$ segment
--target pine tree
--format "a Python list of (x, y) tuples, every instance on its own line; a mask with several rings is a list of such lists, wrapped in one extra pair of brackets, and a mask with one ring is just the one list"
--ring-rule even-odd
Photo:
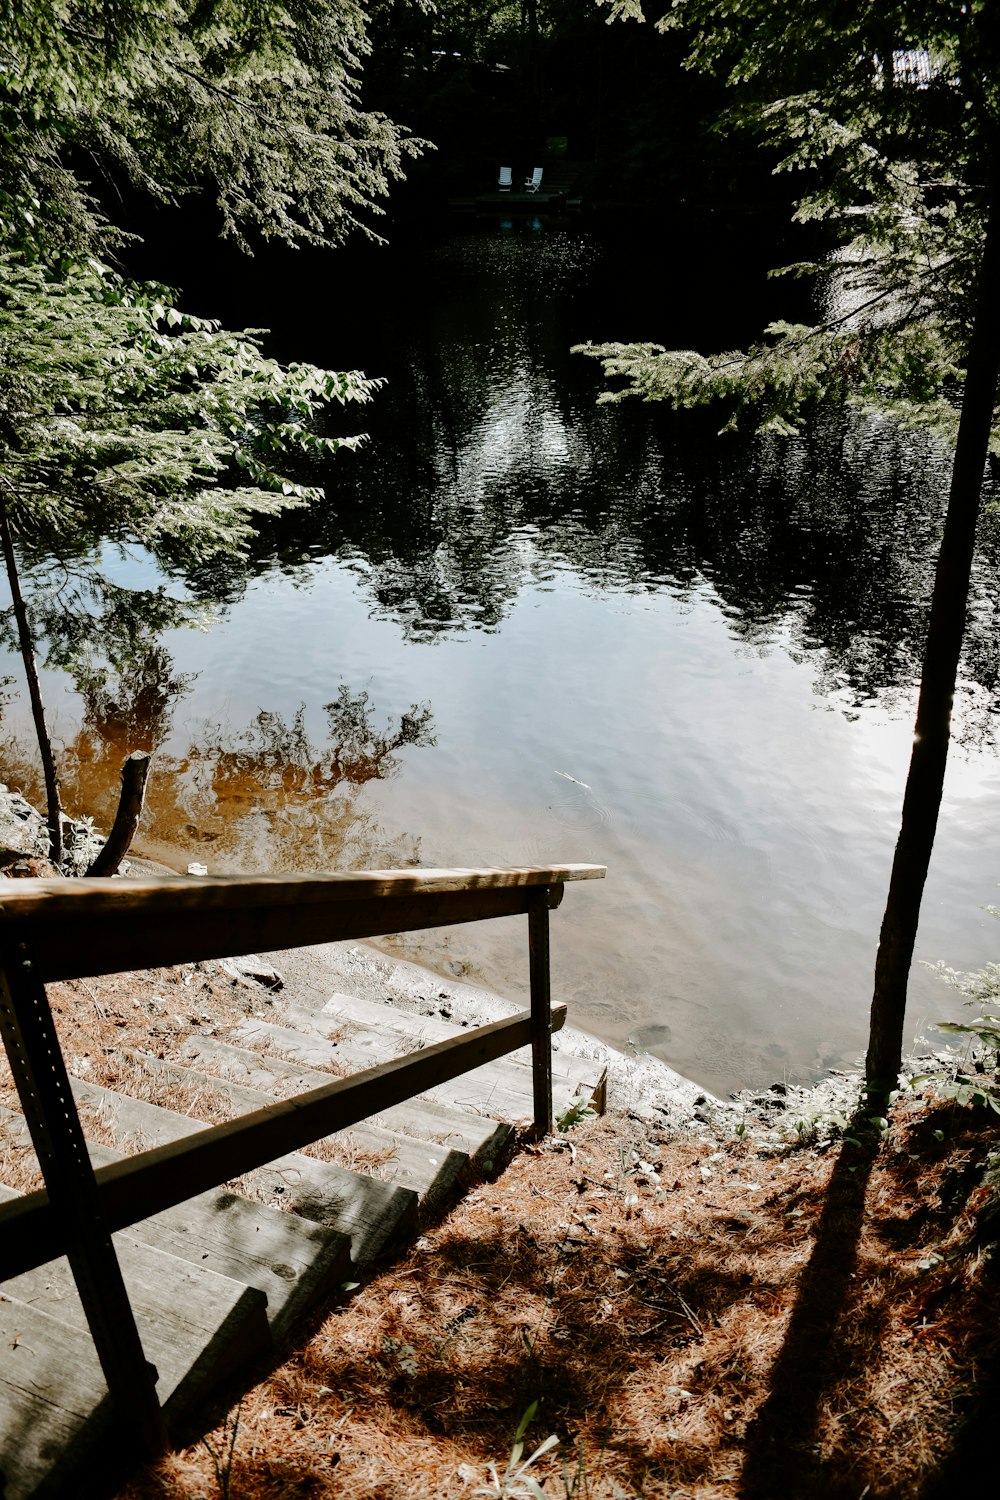
[[(780, 152), (780, 169), (805, 174), (811, 184), (798, 200), (796, 219), (824, 221), (839, 249), (853, 310), (816, 327), (774, 322), (756, 347), (710, 356), (650, 344), (583, 346), (626, 386), (604, 394), (607, 401), (633, 396), (687, 407), (720, 400), (728, 410), (727, 428), (747, 419), (774, 432), (793, 432), (797, 416), (812, 402), (835, 399), (892, 411), (901, 422), (933, 429), (954, 446), (952, 482), (929, 619), (912, 754), (876, 965), (866, 1069), (869, 1095), (881, 1100), (894, 1088), (900, 1066), (908, 976), (942, 794), (984, 470), (990, 445), (1000, 451), (996, 406), (1000, 328), (1000, 19), (990, 0), (912, 0), (875, 6), (856, 0), (821, 8), (795, 0), (777, 7), (764, 0), (676, 0), (658, 25), (684, 31), (689, 66), (721, 73), (735, 100), (720, 129), (753, 129)], [(612, 14), (642, 19), (637, 0), (618, 0)], [(782, 269), (797, 275), (817, 274), (824, 267), (807, 263)]]
[[(253, 0), (246, 6), (219, 0), (0, 0), (0, 496), (0, 532), (45, 773), (52, 858), (61, 858), (61, 816), (57, 778), (35, 671), (31, 602), (23, 600), (15, 545), (69, 557), (97, 595), (110, 592), (100, 570), (100, 542), (137, 543), (177, 567), (245, 547), (256, 517), (320, 499), (320, 491), (296, 481), (294, 455), (316, 456), (360, 440), (320, 436), (317, 419), (323, 405), (367, 401), (376, 385), (357, 372), (341, 373), (265, 359), (257, 335), (232, 333), (179, 311), (170, 288), (130, 283), (103, 262), (128, 236), (102, 210), (80, 164), (163, 202), (209, 186), (215, 193), (221, 231), (247, 247), (251, 236), (277, 237), (289, 243), (334, 245), (357, 227), (369, 233), (389, 183), (421, 143), (358, 103), (358, 73), (367, 49), (365, 12), (352, 0)], [(176, 619), (181, 609), (159, 595), (146, 609)]]

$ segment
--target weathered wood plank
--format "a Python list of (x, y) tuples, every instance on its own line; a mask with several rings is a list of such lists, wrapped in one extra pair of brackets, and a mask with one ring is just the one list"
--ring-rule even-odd
[[(241, 1365), (266, 1353), (273, 1346), (267, 1319), (267, 1297), (262, 1291), (144, 1244), (131, 1230), (117, 1236), (115, 1245), (146, 1357), (155, 1365), (158, 1375), (156, 1393), (168, 1422), (175, 1423), (205, 1398), (209, 1390)], [(77, 1329), (88, 1332), (88, 1323), (68, 1260), (62, 1257), (1, 1284), (0, 1295), (22, 1301)], [(19, 1195), (0, 1185), (0, 1201), (14, 1201)]]
[(351, 1241), (346, 1234), (268, 1205), (252, 1201), (225, 1189), (214, 1189), (135, 1224), (130, 1232), (147, 1244), (260, 1289), (267, 1297), (266, 1314), (274, 1343), (284, 1339), (299, 1317), (333, 1293), (352, 1275)]
[(355, 873), (324, 876), (219, 877), (194, 881), (178, 877), (122, 882), (110, 878), (30, 882), (30, 890), (5, 890), (0, 901), (0, 928), (7, 943), (27, 942), (42, 982), (240, 954), (254, 948), (283, 949), (338, 939), (353, 939), (526, 913), (538, 886), (548, 886), (556, 903), (564, 881), (604, 877), (604, 867), (587, 865), (496, 870), (417, 870)]
[[(399, 1053), (399, 1039), (387, 1030), (367, 1026), (349, 1033), (331, 1025), (334, 1036), (328, 1039), (317, 1024), (311, 1035), (247, 1017), (233, 1033), (250, 1045), (271, 1045), (288, 1056), (317, 1068), (340, 1066), (355, 1074), (381, 1064)], [(423, 1088), (418, 1099), (454, 1108), (474, 1119), (497, 1119), (519, 1122), (531, 1120), (533, 1109), (530, 1068), (504, 1059), (472, 1070), (448, 1082)], [(560, 1113), (582, 1089), (576, 1078), (560, 1074), (555, 1078), (554, 1091)]]
[[(284, 1337), (297, 1318), (351, 1277), (351, 1243), (343, 1233), (218, 1187), (137, 1223), (123, 1233), (185, 1261), (261, 1290), (267, 1300), (267, 1317), (275, 1342)], [(121, 1152), (90, 1142), (89, 1153), (95, 1169), (123, 1159)], [(17, 1139), (24, 1119), (4, 1117), (4, 1134)]]
[[(292, 1017), (292, 1024), (323, 1028), (324, 1034), (329, 1034), (337, 1024), (360, 1031), (369, 1030), (411, 1039), (422, 1046), (451, 1037), (468, 1033), (469, 1028), (435, 1014), (424, 1014), (388, 1004), (360, 999), (335, 991), (318, 1010), (305, 1010), (299, 1006), (282, 1006), (277, 1015)], [(517, 1062), (530, 1069), (530, 1047), (509, 1054), (503, 1061), (504, 1066)]]
[[(221, 1182), (238, 1175), (269, 1205), (336, 1228), (350, 1240), (352, 1260), (366, 1263), (382, 1253), (394, 1239), (416, 1227), (417, 1195), (413, 1190), (293, 1150), (271, 1156), (264, 1162), (239, 1173), (222, 1174)], [(113, 1130), (120, 1144), (133, 1143), (167, 1151), (204, 1137), (212, 1128), (200, 1120), (86, 1081), (73, 1079), (73, 1093), (85, 1125), (89, 1115)], [(125, 1173), (138, 1157), (124, 1157), (116, 1165)], [(189, 1191), (198, 1185), (189, 1181)]]
[[(280, 1006), (274, 1013), (282, 1020), (307, 1033), (313, 1032), (331, 1036), (338, 1025), (352, 1032), (369, 1032), (390, 1038), (394, 1036), (411, 1039), (420, 1046), (468, 1033), (471, 1028), (433, 1014), (427, 1015), (388, 1004), (364, 1000), (334, 991), (318, 1010), (309, 1010), (297, 1005)], [(594, 1070), (587, 1060), (577, 1059), (568, 1053), (553, 1061), (554, 1077), (566, 1083), (584, 1082)], [(532, 1065), (532, 1049), (528, 1046), (512, 1052), (491, 1066), (501, 1069), (514, 1068), (530, 1073)], [(552, 1027), (552, 1048), (554, 1053), (560, 1053), (562, 1026)], [(566, 1007), (558, 1005), (551, 1012), (566, 1011)]]
[(72, 1478), (82, 1472), (105, 1478), (107, 1466), (118, 1460), (119, 1474), (132, 1457), (125, 1441), (113, 1443), (105, 1441), (113, 1418), (103, 1373), (90, 1335), (16, 1299), (0, 1299), (0, 1347), (5, 1352), (0, 1364), (0, 1490), (6, 1500), (38, 1500), (80, 1493), (83, 1486), (73, 1487)]
[(523, 887), (492, 890), (443, 893), (421, 892), (405, 897), (389, 895), (369, 900), (339, 901), (334, 904), (304, 899), (296, 905), (248, 906), (209, 905), (173, 911), (170, 906), (88, 913), (82, 905), (44, 920), (44, 937), (34, 920), (13, 922), (17, 940), (27, 943), (44, 982), (239, 955), (254, 945), (276, 950), (336, 939), (350, 939), (443, 926), (525, 913), (527, 898)]
[[(96, 1170), (99, 1198), (106, 1223), (115, 1231), (185, 1203), (189, 1197), (253, 1171), (252, 1185), (269, 1206), (285, 1208), (348, 1235), (355, 1263), (369, 1262), (397, 1238), (411, 1232), (416, 1225), (417, 1195), (410, 1190), (293, 1152), (265, 1151), (265, 1163), (247, 1162), (241, 1170), (227, 1170), (214, 1151), (207, 1170), (196, 1149), (221, 1131), (231, 1133), (238, 1124), (207, 1128), (201, 1121), (74, 1079), (74, 1093), (84, 1121), (89, 1111), (100, 1111), (122, 1141), (151, 1143), (153, 1148), (138, 1155), (124, 1156)], [(16, 1203), (0, 1206), (0, 1280), (61, 1253), (58, 1232), (44, 1192), (35, 1192)], [(138, 1163), (162, 1163), (153, 1186), (135, 1171)], [(195, 1147), (195, 1165), (189, 1171), (185, 1152)]]
[[(417, 1193), (422, 1203), (438, 1201), (452, 1193), (469, 1162), (467, 1153), (459, 1149), (419, 1142), (367, 1122), (359, 1122), (328, 1139), (336, 1141), (345, 1139), (355, 1150), (385, 1158), (371, 1172), (381, 1180), (405, 1187)], [(220, 1098), (240, 1112), (248, 1113), (274, 1102), (275, 1095), (234, 1080), (220, 1077), (193, 1067), (137, 1053), (130, 1054), (153, 1076), (175, 1083), (193, 1085), (209, 1096)]]
[[(182, 1116), (176, 1116), (186, 1127), (195, 1126), (196, 1137), (177, 1140), (105, 1168), (96, 1173), (97, 1194), (103, 1220), (113, 1232), (208, 1188), (264, 1165), (308, 1142), (344, 1128), (383, 1109), (524, 1045), (530, 1034), (530, 1015), (525, 1012), (438, 1044), (290, 1100), (279, 1102), (229, 1123), (203, 1129)], [(46, 1193), (28, 1194), (20, 1203), (0, 1208), (0, 1278), (12, 1275), (62, 1251)], [(298, 1187), (295, 1196), (299, 1212), (321, 1218), (325, 1199), (321, 1191), (313, 1202), (309, 1187)], [(565, 1007), (553, 1007), (553, 1027), (565, 1023)], [(337, 1171), (327, 1163), (313, 1162), (311, 1166)]]
[(555, 866), (419, 868), (322, 874), (220, 875), (195, 879), (182, 876), (151, 877), (123, 882), (112, 878), (52, 879), (17, 883), (17, 889), (4, 890), (0, 911), (10, 914), (42, 909), (48, 914), (65, 914), (81, 904), (92, 912), (195, 908), (205, 905), (260, 907), (318, 901), (331, 903), (418, 893), (552, 886), (572, 881), (605, 877), (606, 866), (573, 863)]
[[(248, 1017), (238, 1024), (233, 1034), (250, 1045), (271, 1045), (286, 1055), (316, 1067), (340, 1065), (354, 1075), (381, 1065), (400, 1054), (400, 1037), (387, 1027), (363, 1026), (353, 1030), (342, 1028), (337, 1020), (314, 1015), (310, 1034), (304, 1034), (305, 1023), (296, 1011), (290, 1015), (290, 1028)], [(452, 1080), (423, 1088), (419, 1095), (478, 1115), (517, 1121), (531, 1119), (533, 1106), (530, 1068), (506, 1058), (471, 1070)], [(577, 1084), (561, 1074), (555, 1086), (561, 1109), (577, 1091)], [(420, 1044), (410, 1052), (414, 1055), (424, 1047)]]
[[(453, 1037), (469, 1036), (470, 1031), (434, 1015), (426, 1016), (370, 1001), (336, 994), (317, 1012), (288, 1006), (279, 1013), (281, 1024), (247, 1016), (233, 1029), (233, 1035), (251, 1046), (270, 1047), (311, 1067), (335, 1067), (352, 1072), (368, 1069), (399, 1055)], [(423, 1091), (424, 1096), (462, 1109), (514, 1121), (533, 1117), (533, 1101), (530, 1048), (524, 1047), (449, 1082)], [(553, 1087), (557, 1110), (562, 1111), (579, 1092), (587, 1092), (597, 1080), (592, 1062), (562, 1054), (553, 1072)], [(556, 1006), (551, 1014), (564, 1018), (565, 1007)], [(562, 1020), (558, 1020), (554, 1033), (561, 1029)]]
[[(374, 1116), (372, 1123), (410, 1137), (462, 1150), (486, 1169), (497, 1161), (514, 1133), (510, 1124), (471, 1114), (455, 1106), (423, 1097), (402, 1102)], [(180, 1059), (209, 1069), (212, 1073), (266, 1093), (306, 1092), (331, 1080), (331, 1070), (284, 1059), (273, 1052), (260, 1052), (228, 1043), (213, 1035), (204, 1034), (191, 1036), (178, 1047)]]

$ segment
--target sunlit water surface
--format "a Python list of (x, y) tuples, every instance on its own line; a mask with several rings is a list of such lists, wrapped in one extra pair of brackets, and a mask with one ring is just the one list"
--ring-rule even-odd
[[(793, 441), (715, 438), (715, 423), (632, 406), (597, 407), (598, 370), (568, 348), (586, 336), (650, 336), (693, 341), (698, 309), (687, 304), (672, 328), (635, 326), (624, 253), (578, 229), (527, 223), (471, 228), (378, 266), (378, 312), (345, 328), (331, 315), (312, 330), (309, 357), (389, 375), (389, 385), (365, 420), (372, 445), (331, 465), (326, 507), (271, 527), (249, 567), (196, 581), (223, 599), (214, 629), (169, 631), (162, 654), (101, 693), (80, 694), (63, 673), (46, 674), (69, 795), (107, 817), (123, 751), (146, 739), (159, 753), (143, 846), (182, 868), (192, 858), (220, 871), (372, 864), (487, 865), (593, 860), (608, 866), (607, 881), (571, 886), (553, 922), (554, 989), (576, 1022), (621, 1045), (630, 1038), (716, 1091), (816, 1073), (853, 1060), (864, 1046), (872, 969), (909, 748), (922, 619), (947, 479), (947, 458), (930, 443), (863, 416), (832, 414)], [(984, 531), (960, 719), (917, 956), (969, 968), (995, 955), (998, 931), (980, 906), (995, 897), (1000, 778), (992, 736), (997, 672), (995, 543)], [(450, 973), (485, 979), (515, 997), (526, 990), (526, 935), (519, 921), (419, 936), (393, 946)], [(911, 1025), (958, 1014), (955, 994), (922, 967), (911, 982)], [(117, 582), (148, 585), (155, 579), (143, 557), (108, 558)], [(29, 738), (18, 702), (6, 709), (10, 765)]]

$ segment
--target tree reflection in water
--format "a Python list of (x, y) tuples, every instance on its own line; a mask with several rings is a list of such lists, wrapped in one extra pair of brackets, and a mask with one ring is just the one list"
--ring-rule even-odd
[[(305, 704), (289, 720), (262, 707), (245, 730), (206, 722), (183, 753), (165, 753), (178, 703), (191, 690), (198, 673), (179, 673), (161, 636), (182, 625), (207, 624), (241, 597), (249, 574), (241, 557), (186, 572), (186, 598), (176, 598), (163, 584), (150, 589), (119, 583), (103, 574), (93, 539), (83, 539), (73, 558), (28, 554), (25, 571), (31, 594), (32, 621), (48, 667), (62, 668), (80, 696), (83, 708), (73, 738), (56, 752), (67, 811), (90, 815), (99, 826), (110, 827), (117, 806), (121, 763), (135, 749), (154, 754), (139, 843), (174, 865), (181, 849), (204, 846), (216, 868), (238, 870), (327, 868), (417, 861), (417, 840), (386, 835), (358, 795), (365, 783), (395, 775), (402, 749), (434, 746), (430, 705), (413, 704), (398, 719), (378, 728), (369, 694), (341, 683), (333, 700), (325, 704), (326, 742), (314, 745), (307, 732)], [(32, 754), (11, 737), (0, 749), (5, 774), (41, 804), (43, 792)], [(12, 650), (11, 620), (0, 615), (0, 642)]]
[(96, 669), (89, 663), (80, 665), (74, 676), (84, 704), (83, 723), (80, 733), (92, 742), (98, 755), (105, 758), (124, 757), (137, 750), (153, 753), (159, 750), (170, 731), (174, 705), (193, 685), (194, 674), (175, 674), (173, 661), (165, 646), (148, 641), (144, 648), (135, 651), (129, 669), (116, 676)]
[[(615, 878), (567, 943), (565, 979), (586, 1021), (614, 1041), (640, 1025), (671, 1025), (670, 1061), (715, 1088), (848, 1061), (861, 1040), (882, 877), (896, 825), (901, 722), (908, 732), (946, 486), (947, 455), (930, 440), (851, 407), (819, 412), (793, 438), (718, 435), (718, 416), (631, 405), (598, 406), (599, 371), (569, 351), (574, 342), (648, 336), (707, 349), (741, 337), (717, 264), (686, 252), (684, 281), (637, 263), (634, 235), (606, 248), (586, 228), (552, 227), (540, 233), (443, 231), (440, 243), (395, 246), (358, 267), (356, 299), (330, 299), (297, 274), (265, 279), (272, 292), (302, 303), (260, 310), (286, 351), (326, 362), (332, 348), (388, 379), (371, 412), (369, 446), (306, 477), (327, 487), (326, 503), (267, 523), (246, 558), (161, 573), (128, 565), (121, 578), (185, 595), (226, 622), (205, 652), (163, 627), (129, 642), (110, 679), (81, 688), (86, 720), (65, 704), (67, 799), (108, 822), (127, 739), (157, 747), (143, 847), (173, 863), (201, 857), (213, 868), (259, 870), (404, 863), (418, 854), (413, 839), (390, 840), (381, 826), (421, 833), (432, 862), (505, 862), (535, 857), (592, 859), (613, 866)], [(960, 763), (950, 837), (940, 848), (939, 902), (928, 906), (926, 957), (983, 963), (975, 904), (989, 897), (995, 864), (980, 830), (996, 805), (986, 744), (1000, 705), (1000, 523), (987, 510), (981, 530), (957, 716), (970, 754)], [(515, 962), (468, 931), (455, 955), (503, 989)], [(567, 810), (553, 786), (563, 769), (594, 786)], [(164, 659), (140, 655), (159, 641), (199, 680), (179, 711), (186, 680)], [(409, 755), (432, 735), (409, 696), (433, 701), (439, 750)], [(386, 726), (362, 695), (330, 684), (362, 682), (399, 717)], [(77, 645), (105, 635), (104, 615), (75, 629)], [(342, 704), (337, 724), (319, 713), (327, 699)], [(741, 312), (757, 328), (766, 318), (750, 303)], [(661, 287), (660, 317), (650, 318), (649, 296)], [(945, 1014), (933, 995), (924, 1013)]]
[[(316, 744), (307, 731), (304, 705), (289, 719), (263, 708), (246, 728), (235, 730), (221, 724), (204, 724), (183, 755), (158, 753), (154, 760), (138, 844), (145, 850), (176, 864), (177, 850), (200, 845), (215, 871), (328, 869), (417, 863), (420, 843), (407, 836), (389, 837), (364, 803), (363, 785), (398, 774), (402, 750), (435, 744), (430, 706), (414, 704), (397, 719), (378, 727), (368, 692), (341, 684), (334, 700), (324, 705), (326, 738)], [(86, 809), (101, 824), (113, 818), (122, 758), (134, 749), (158, 750), (168, 734), (173, 705), (188, 690), (192, 679), (176, 673), (164, 647), (154, 644), (126, 675), (80, 683), (85, 709), (81, 728), (59, 757), (67, 806)], [(4, 749), (6, 765), (30, 784), (33, 775), (11, 742)]]
[[(268, 524), (251, 571), (280, 566), (294, 579), (313, 557), (336, 557), (354, 570), (374, 614), (393, 620), (416, 643), (459, 632), (499, 632), (526, 590), (551, 586), (554, 575), (601, 592), (706, 594), (723, 610), (733, 635), (756, 650), (779, 644), (816, 670), (818, 691), (850, 714), (866, 703), (890, 701), (916, 681), (947, 478), (947, 454), (931, 440), (852, 406), (818, 411), (794, 438), (718, 433), (720, 414), (595, 403), (603, 385), (590, 363), (568, 352), (575, 341), (656, 336), (706, 350), (738, 337), (738, 318), (761, 321), (761, 306), (719, 304), (720, 271), (709, 246), (689, 250), (684, 272), (690, 297), (676, 298), (656, 253), (643, 263), (635, 245), (552, 224), (542, 234), (484, 226), (431, 244), (407, 245), (370, 267), (380, 294), (363, 300), (354, 337), (389, 383), (370, 412), (371, 444), (348, 463), (324, 466), (328, 505)], [(997, 521), (984, 524), (973, 629), (964, 669), (993, 697), (1000, 655), (993, 606)], [(346, 336), (339, 308), (336, 338)]]

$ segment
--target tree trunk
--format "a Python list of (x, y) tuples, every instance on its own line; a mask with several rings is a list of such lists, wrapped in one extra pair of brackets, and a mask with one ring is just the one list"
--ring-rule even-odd
[(949, 747), (951, 712), (964, 633), (981, 494), (1000, 369), (1000, 211), (991, 205), (967, 364), (967, 372), (947, 510), (930, 613), (911, 758), (876, 963), (866, 1070), (869, 1099), (880, 1101), (896, 1086), (901, 1060), (908, 976), (916, 937), (921, 901), (935, 835)]
[(17, 565), (9, 523), (6, 499), (0, 490), (0, 542), (4, 555), (11, 593), (21, 655), (26, 675), (32, 714), (42, 763), (47, 803), (47, 819), (50, 843), (49, 858), (57, 866), (62, 860), (62, 813), (58, 778), (50, 739), (47, 728), (28, 617), (21, 592)]
[(122, 786), (116, 817), (105, 844), (86, 871), (87, 876), (110, 876), (116, 874), (123, 859), (127, 853), (137, 829), (143, 806), (145, 787), (150, 765), (150, 755), (143, 751), (134, 751), (123, 763), (121, 776)]

